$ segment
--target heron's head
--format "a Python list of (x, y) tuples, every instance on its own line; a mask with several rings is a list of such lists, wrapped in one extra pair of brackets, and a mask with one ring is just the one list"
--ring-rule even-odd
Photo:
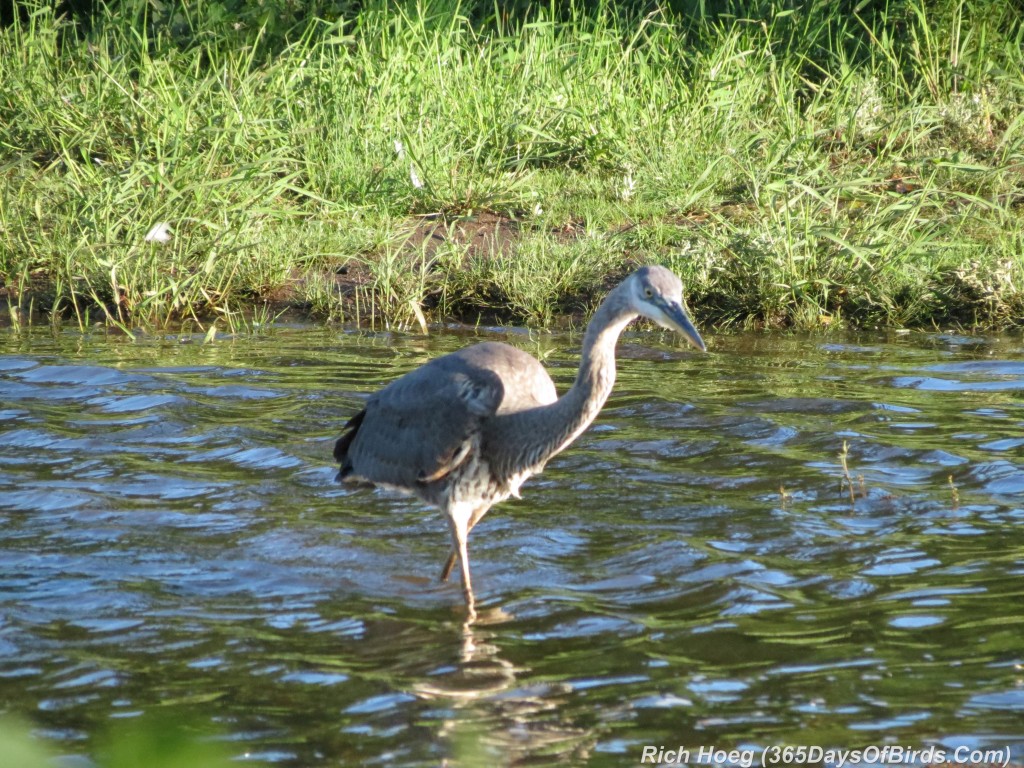
[(672, 271), (660, 266), (646, 266), (633, 273), (628, 281), (629, 300), (633, 309), (640, 315), (649, 319), (668, 329), (678, 332), (693, 346), (701, 351), (706, 351), (705, 344), (683, 307), (682, 282)]

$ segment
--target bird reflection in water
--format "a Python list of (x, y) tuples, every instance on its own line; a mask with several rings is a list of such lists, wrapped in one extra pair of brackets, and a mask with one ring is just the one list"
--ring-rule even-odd
[(518, 686), (517, 675), (530, 673), (502, 658), (495, 631), (488, 629), (509, 622), (513, 617), (500, 608), (480, 609), (477, 616), (468, 618), (458, 627), (460, 652), (459, 660), (441, 673), (415, 683), (411, 688), (418, 697), (442, 705), (452, 713), (441, 722), (436, 734), (448, 747), (457, 765), (475, 765), (532, 763), (540, 753), (563, 764), (574, 763), (587, 757), (597, 737), (592, 731), (569, 726), (559, 713), (565, 698), (573, 692), (570, 686), (560, 683), (534, 683), (526, 687)]

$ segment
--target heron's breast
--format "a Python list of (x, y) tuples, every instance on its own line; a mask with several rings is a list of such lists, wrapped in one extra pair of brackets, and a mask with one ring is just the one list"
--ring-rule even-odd
[(464, 502), (476, 505), (498, 503), (515, 493), (507, 479), (497, 476), (487, 461), (479, 456), (478, 452), (473, 452), (451, 475), (449, 487), (452, 502)]

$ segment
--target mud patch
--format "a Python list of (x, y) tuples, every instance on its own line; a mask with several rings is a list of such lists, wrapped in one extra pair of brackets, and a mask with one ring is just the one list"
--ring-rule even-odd
[(433, 258), (439, 249), (447, 245), (464, 250), (464, 257), (470, 259), (492, 259), (510, 256), (522, 235), (522, 223), (518, 220), (492, 213), (486, 212), (473, 217), (447, 219), (440, 215), (424, 216), (412, 221), (409, 227), (399, 236), (405, 238), (402, 246), (403, 250)]
[[(488, 212), (471, 217), (450, 218), (439, 214), (409, 218), (401, 226), (386, 248), (406, 262), (411, 273), (427, 265), (431, 271), (458, 268), (458, 262), (468, 265), (472, 261), (507, 258), (513, 255), (517, 244), (527, 230), (520, 220)], [(352, 314), (359, 294), (372, 291), (375, 279), (372, 263), (380, 259), (381, 253), (362, 253), (349, 258), (339, 257), (331, 263), (317, 267), (294, 267), (286, 282), (251, 297), (264, 303), (275, 311), (322, 314), (326, 306), (318, 306), (314, 295), (331, 295), (327, 306), (335, 303), (345, 316)], [(445, 257), (445, 266), (435, 263), (438, 256)], [(432, 304), (429, 296), (423, 307), (429, 310)]]

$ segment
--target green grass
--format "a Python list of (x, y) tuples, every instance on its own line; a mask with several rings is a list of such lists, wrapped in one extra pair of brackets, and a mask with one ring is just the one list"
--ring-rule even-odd
[[(1013, 325), (1024, 319), (1024, 30), (1020, 12), (1000, 0), (892, 0), (884, 10), (857, 17), (839, 2), (745, 3), (745, 14), (683, 18), (662, 11), (634, 18), (602, 9), (500, 19), (451, 3), (373, 4), (348, 21), (314, 19), (290, 34), (197, 12), (194, 19), (156, 17), (147, 2), (127, 0), (97, 14), (88, 32), (55, 15), (47, 4), (26, 4), (28, 19), (0, 31), (0, 278), (13, 322), (22, 322), (30, 306), (79, 323), (104, 322), (127, 329), (220, 319), (232, 327), (268, 307), (293, 306), (318, 318), (392, 327), (451, 317), (545, 324), (590, 310), (608, 286), (638, 263), (661, 262), (679, 271), (700, 324), (777, 327)], [(460, 227), (485, 213), (495, 223), (491, 247), (459, 238), (423, 238), (426, 226)], [(171, 225), (168, 243), (147, 242), (146, 235), (160, 222)]]
[[(211, 729), (198, 719), (177, 712), (177, 720), (166, 714), (148, 714), (134, 719), (117, 721), (119, 727), (102, 730), (96, 741), (96, 760), (87, 762), (100, 768), (133, 768), (144, 765), (154, 768), (227, 768), (236, 763), (221, 735), (209, 733)], [(34, 734), (28, 724), (6, 716), (0, 719), (0, 764), (22, 768), (47, 768), (63, 761), (55, 753), (54, 747)], [(266, 764), (246, 759), (246, 763), (258, 767)]]

